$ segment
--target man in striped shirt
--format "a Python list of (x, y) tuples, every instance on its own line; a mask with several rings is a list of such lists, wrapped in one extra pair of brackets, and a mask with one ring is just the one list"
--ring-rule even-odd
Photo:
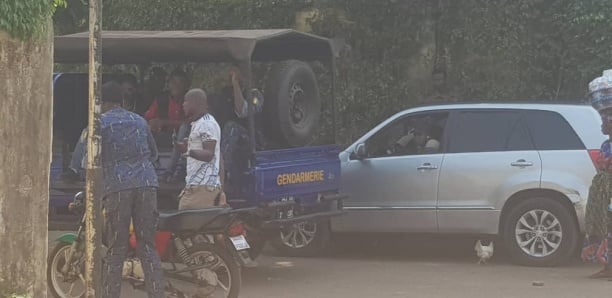
[(180, 196), (179, 206), (179, 210), (188, 209), (198, 209), (211, 207), (225, 202), (217, 202), (221, 192), (220, 165), (220, 148), (221, 130), (215, 118), (209, 113), (206, 93), (201, 89), (191, 89), (185, 96), (183, 104), (183, 108), (186, 115), (191, 122), (191, 130), (188, 138), (183, 142), (177, 142), (175, 145), (178, 151), (184, 154), (187, 158), (186, 185)]

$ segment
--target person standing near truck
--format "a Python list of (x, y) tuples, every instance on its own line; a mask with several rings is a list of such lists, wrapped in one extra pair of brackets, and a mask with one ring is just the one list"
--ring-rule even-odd
[(159, 257), (156, 251), (154, 242), (157, 220), (157, 195), (158, 181), (152, 161), (156, 159), (157, 151), (155, 142), (146, 121), (140, 116), (121, 107), (123, 98), (120, 84), (113, 82), (102, 85), (102, 114), (100, 118), (101, 150), (101, 159), (104, 181), (102, 205), (105, 211), (104, 222), (105, 222), (104, 233), (108, 249), (103, 268), (103, 297), (115, 298), (120, 296), (122, 280), (122, 270), (129, 244), (129, 225), (133, 221), (138, 241), (137, 250), (145, 275), (145, 284), (149, 297), (163, 298), (165, 286)]
[(179, 210), (209, 208), (220, 204), (224, 206), (225, 202), (218, 202), (221, 194), (220, 159), (220, 150), (221, 130), (216, 120), (209, 112), (206, 93), (201, 89), (191, 89), (185, 96), (183, 107), (188, 120), (191, 121), (191, 129), (188, 137), (184, 141), (175, 143), (175, 148), (187, 158), (186, 185), (179, 197)]
[(583, 260), (603, 265), (603, 269), (589, 276), (596, 279), (602, 278), (612, 280), (612, 237), (612, 147), (610, 141), (612, 134), (612, 97), (610, 93), (612, 74), (612, 70), (605, 70), (602, 76), (589, 83), (590, 98), (592, 106), (600, 113), (602, 121), (601, 128), (602, 133), (608, 137), (601, 146), (596, 162), (597, 173), (594, 177), (588, 195), (585, 216), (585, 227), (586, 237), (582, 255)]

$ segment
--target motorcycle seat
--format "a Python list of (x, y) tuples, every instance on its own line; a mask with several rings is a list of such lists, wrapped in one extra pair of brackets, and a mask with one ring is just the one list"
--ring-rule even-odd
[(159, 214), (158, 226), (157, 230), (162, 231), (178, 232), (185, 231), (216, 230), (224, 228), (229, 220), (229, 216), (222, 216), (230, 212), (231, 208), (215, 207), (214, 208), (183, 210), (172, 212), (164, 212)]

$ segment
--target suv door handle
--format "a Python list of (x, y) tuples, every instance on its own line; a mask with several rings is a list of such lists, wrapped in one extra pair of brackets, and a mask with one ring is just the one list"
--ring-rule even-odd
[(516, 167), (521, 167), (521, 168), (533, 166), (533, 163), (525, 161), (524, 159), (520, 159), (516, 161), (511, 163), (511, 166)]
[(429, 163), (424, 163), (416, 168), (418, 169), (416, 170), (433, 170), (438, 169), (438, 167)]

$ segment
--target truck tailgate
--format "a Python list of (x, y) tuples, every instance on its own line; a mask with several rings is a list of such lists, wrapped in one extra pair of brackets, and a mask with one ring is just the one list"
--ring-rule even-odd
[(341, 148), (333, 146), (318, 146), (256, 152), (254, 173), (256, 183), (255, 187), (256, 193), (260, 200), (270, 200), (289, 197), (297, 197), (335, 191), (339, 190), (340, 182), (340, 161), (338, 155)]

